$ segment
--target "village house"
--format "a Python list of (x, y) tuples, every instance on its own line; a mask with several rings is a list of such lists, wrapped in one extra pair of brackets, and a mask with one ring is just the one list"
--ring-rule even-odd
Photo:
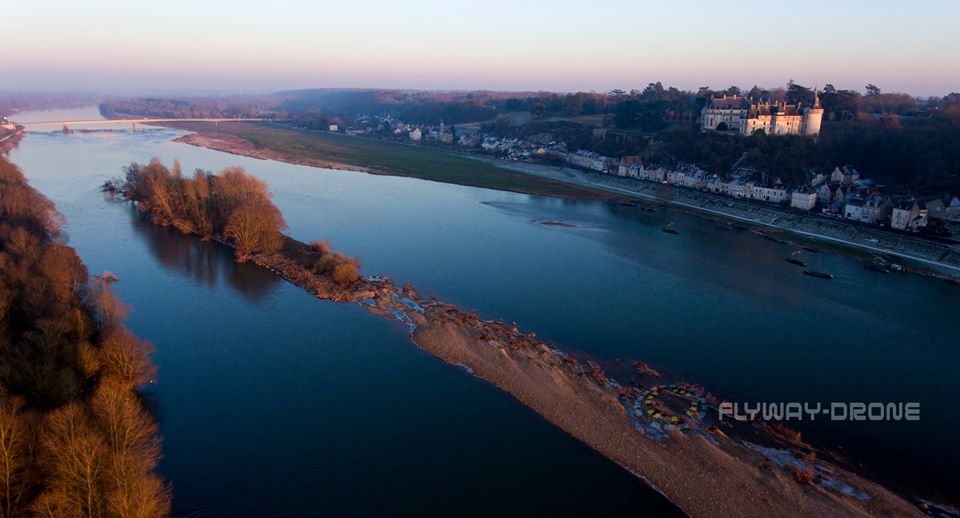
[(817, 192), (809, 189), (801, 188), (791, 193), (791, 201), (790, 206), (801, 210), (809, 211), (813, 209), (817, 203), (818, 197)]
[(421, 140), (422, 138), (422, 133), (420, 129), (419, 128), (415, 128), (408, 132), (408, 138), (412, 141), (416, 142)]
[(833, 194), (832, 190), (828, 184), (822, 184), (817, 190), (817, 201), (823, 206), (828, 206), (833, 198)]
[(669, 184), (676, 185), (680, 185), (682, 179), (685, 174), (682, 170), (669, 170), (666, 175), (666, 179)]
[(857, 198), (858, 199), (853, 199), (846, 203), (843, 212), (843, 216), (844, 218), (860, 222), (863, 217), (863, 208), (865, 204), (864, 200)]
[(754, 185), (750, 193), (750, 198), (762, 201), (777, 203), (781, 203), (787, 200), (787, 190), (780, 185), (766, 186), (760, 186)]
[(830, 183), (844, 185), (848, 185), (858, 182), (860, 177), (859, 172), (855, 169), (850, 169), (845, 166), (842, 170), (838, 167), (835, 167), (830, 177)]
[(748, 198), (752, 190), (753, 184), (749, 182), (745, 182), (739, 179), (730, 182), (726, 184), (726, 195), (736, 198)]
[(719, 176), (714, 174), (708, 177), (705, 183), (704, 189), (709, 192), (714, 193), (721, 194), (725, 192), (725, 184)]
[(892, 203), (890, 199), (879, 194), (880, 193), (876, 193), (867, 198), (861, 210), (861, 221), (865, 223), (876, 224), (888, 218), (892, 209)]
[(918, 202), (914, 200), (900, 202), (893, 209), (891, 215), (891, 228), (916, 232), (921, 228), (927, 225), (927, 209), (920, 209)]
[(664, 182), (667, 173), (665, 169), (661, 167), (657, 167), (656, 169), (642, 169), (639, 173), (641, 179), (649, 181), (658, 182)]
[(619, 176), (623, 177), (640, 178), (640, 172), (643, 168), (641, 156), (625, 156), (621, 157), (617, 173)]
[(847, 200), (846, 192), (842, 188), (838, 186), (834, 192), (829, 206), (830, 212), (835, 213), (841, 212), (843, 208), (846, 204)]
[(575, 153), (567, 153), (567, 162), (579, 167), (599, 172), (617, 173), (619, 163), (616, 159), (586, 150), (579, 150)]
[(960, 198), (954, 196), (946, 203), (946, 207), (944, 213), (944, 219), (951, 221), (960, 221)]
[(568, 153), (566, 160), (572, 165), (588, 169), (592, 169), (598, 156), (596, 153), (584, 150), (579, 150), (573, 153)]
[(953, 196), (948, 196), (943, 198), (937, 198), (927, 201), (924, 205), (928, 212), (929, 219), (960, 221), (960, 198)]

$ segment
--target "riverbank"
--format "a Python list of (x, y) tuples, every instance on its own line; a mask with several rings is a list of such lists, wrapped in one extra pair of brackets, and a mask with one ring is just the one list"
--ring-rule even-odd
[[(181, 137), (175, 141), (239, 155), (309, 166), (429, 179), (437, 181), (531, 194), (584, 200), (633, 198), (647, 202), (667, 203), (675, 209), (712, 220), (753, 226), (765, 233), (774, 232), (798, 244), (811, 243), (835, 253), (868, 262), (878, 254), (903, 263), (906, 271), (954, 281), (960, 274), (960, 252), (953, 247), (908, 236), (783, 209), (676, 187), (673, 200), (661, 200), (656, 191), (660, 184), (591, 173), (570, 167), (500, 160), (466, 154), (452, 154), (406, 145), (372, 139), (290, 129), (258, 124), (223, 124), (214, 128), (201, 124), (179, 124), (172, 127), (197, 132)], [(441, 175), (415, 173), (434, 170), (436, 164), (429, 161), (458, 156), (463, 161), (484, 164), (549, 183), (511, 187), (490, 179), (489, 172), (466, 169), (474, 178), (450, 180)], [(414, 172), (372, 165), (381, 161), (376, 154), (368, 155), (350, 153), (346, 155), (339, 149), (345, 143), (357, 146), (356, 153), (366, 146), (393, 146), (421, 154), (415, 164), (404, 160), (404, 166), (413, 168)], [(337, 139), (334, 147), (319, 145), (323, 139)], [(278, 139), (295, 138), (300, 140), (288, 146)], [(349, 156), (350, 161), (338, 161), (323, 157)], [(558, 189), (558, 185), (566, 185), (568, 189)]]
[(23, 138), (24, 136), (24, 128), (17, 125), (15, 129), (9, 129), (0, 127), (0, 155), (4, 155), (16, 147)]
[(292, 164), (416, 178), (446, 183), (506, 191), (563, 198), (597, 200), (619, 197), (602, 190), (534, 176), (452, 154), (393, 142), (359, 138), (325, 132), (315, 132), (261, 123), (221, 123), (215, 126), (202, 123), (165, 123), (164, 126), (195, 132), (175, 141), (253, 158), (275, 160)]
[(799, 212), (680, 187), (673, 187), (673, 199), (665, 200), (656, 192), (661, 184), (584, 171), (572, 167), (518, 162), (508, 162), (476, 156), (476, 160), (499, 163), (503, 166), (530, 174), (605, 190), (659, 204), (665, 204), (690, 214), (716, 221), (723, 221), (755, 227), (766, 233), (778, 233), (800, 243), (815, 243), (829, 248), (836, 253), (860, 259), (867, 259), (879, 254), (899, 258), (909, 262), (909, 271), (940, 278), (956, 278), (960, 273), (960, 252), (957, 247), (925, 240), (908, 235)]
[(611, 379), (594, 362), (580, 360), (510, 323), (483, 320), (454, 306), (421, 296), (412, 287), (399, 287), (386, 277), (363, 277), (346, 289), (329, 277), (312, 272), (318, 258), (318, 249), (285, 236), (278, 252), (253, 254), (248, 259), (321, 299), (359, 304), (374, 314), (401, 322), (419, 347), (446, 362), (499, 387), (548, 420), (654, 486), (686, 512), (696, 516), (742, 516), (834, 514), (917, 514), (917, 508), (888, 490), (826, 461), (810, 460), (811, 447), (770, 434), (757, 434), (749, 440), (739, 439), (734, 429), (715, 421), (717, 399), (698, 387), (665, 377), (637, 363), (637, 381), (623, 385)]

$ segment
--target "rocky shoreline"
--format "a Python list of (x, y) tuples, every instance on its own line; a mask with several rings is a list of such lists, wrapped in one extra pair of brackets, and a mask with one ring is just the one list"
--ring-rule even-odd
[(377, 316), (398, 320), (407, 328), (415, 345), (444, 361), (497, 386), (555, 425), (646, 481), (691, 516), (712, 516), (909, 515), (922, 515), (919, 508), (882, 486), (827, 461), (816, 459), (816, 450), (788, 433), (759, 433), (747, 441), (726, 425), (715, 422), (718, 400), (698, 386), (667, 378), (641, 364), (634, 364), (640, 380), (624, 387), (609, 377), (591, 360), (582, 360), (506, 322), (485, 320), (452, 305), (420, 296), (411, 286), (399, 287), (386, 277), (364, 277), (348, 289), (309, 270), (315, 253), (309, 245), (287, 237), (281, 252), (251, 255), (250, 260), (321, 299), (358, 304)]

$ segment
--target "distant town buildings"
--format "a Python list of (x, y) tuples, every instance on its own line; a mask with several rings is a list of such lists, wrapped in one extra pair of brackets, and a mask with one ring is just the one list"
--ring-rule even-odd
[(815, 101), (812, 107), (803, 107), (799, 104), (794, 104), (749, 101), (737, 95), (714, 98), (701, 110), (701, 130), (707, 131), (736, 132), (745, 135), (751, 135), (761, 130), (768, 135), (801, 135), (815, 138), (819, 135), (823, 113), (820, 103), (819, 92), (815, 92)]
[[(680, 164), (671, 168), (645, 163), (640, 156), (610, 157), (585, 149), (568, 149), (564, 142), (548, 141), (541, 135), (528, 139), (484, 134), (478, 128), (464, 127), (454, 131), (441, 121), (439, 126), (416, 126), (391, 118), (370, 119), (366, 117), (344, 130), (347, 134), (381, 136), (386, 133), (415, 142), (442, 143), (497, 156), (501, 159), (518, 161), (547, 160), (566, 163), (589, 171), (626, 178), (666, 184), (728, 197), (790, 207), (796, 210), (858, 223), (885, 226), (901, 231), (919, 232), (932, 220), (960, 223), (960, 197), (949, 195), (920, 200), (906, 197), (893, 197), (883, 192), (872, 179), (862, 177), (860, 172), (849, 166), (834, 167), (829, 173), (810, 172), (808, 180), (798, 185), (784, 185), (780, 178), (742, 167), (727, 175), (712, 174), (693, 165)], [(773, 128), (774, 134), (806, 134), (815, 129), (819, 132), (819, 102), (809, 109), (777, 109), (769, 120), (764, 119), (768, 103), (747, 105), (741, 97), (729, 96), (716, 99), (704, 112), (704, 125), (724, 131), (723, 123), (737, 132), (750, 127)], [(331, 123), (330, 130), (337, 131), (337, 126)]]

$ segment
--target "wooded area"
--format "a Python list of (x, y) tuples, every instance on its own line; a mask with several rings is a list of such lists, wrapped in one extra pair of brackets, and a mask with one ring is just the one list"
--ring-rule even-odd
[(137, 390), (153, 380), (155, 370), (149, 359), (152, 348), (122, 325), (127, 309), (112, 293), (108, 276), (90, 281), (85, 267), (73, 249), (63, 243), (61, 231), (62, 218), (50, 201), (30, 186), (18, 168), (0, 156), (0, 516), (77, 517), (158, 517), (170, 514), (170, 490), (155, 472), (161, 449), (155, 421), (145, 409)]
[[(138, 209), (148, 214), (155, 224), (174, 227), (184, 233), (198, 235), (205, 239), (219, 239), (233, 245), (238, 262), (247, 261), (253, 254), (268, 254), (280, 252), (288, 239), (282, 233), (286, 226), (283, 216), (273, 203), (265, 183), (238, 167), (228, 168), (215, 175), (198, 168), (191, 179), (183, 176), (179, 163), (175, 161), (172, 169), (168, 169), (159, 160), (155, 159), (145, 165), (134, 163), (124, 168), (123, 178), (105, 184), (105, 190), (122, 193), (126, 199), (136, 202)], [(359, 279), (359, 264), (357, 260), (332, 250), (328, 242), (318, 241), (310, 246), (313, 273), (331, 278), (342, 287), (348, 287)]]

